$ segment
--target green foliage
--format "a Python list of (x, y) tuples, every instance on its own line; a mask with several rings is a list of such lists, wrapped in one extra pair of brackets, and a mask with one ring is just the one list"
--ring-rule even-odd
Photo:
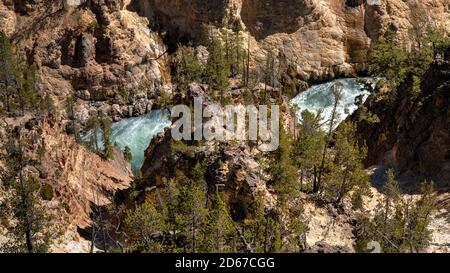
[(306, 235), (309, 230), (308, 223), (304, 217), (304, 211), (303, 207), (299, 206), (292, 206), (289, 211), (289, 221), (287, 227), (289, 234), (287, 248), (290, 249), (290, 252), (301, 252), (305, 250), (307, 242), (306, 241)]
[(184, 182), (180, 188), (180, 192), (178, 196), (178, 207), (176, 216), (178, 224), (178, 228), (182, 229), (181, 235), (186, 237), (192, 252), (194, 253), (198, 251), (198, 234), (200, 229), (204, 224), (208, 211), (206, 207), (206, 199), (205, 192), (202, 190), (197, 182), (190, 180)]
[(217, 36), (213, 36), (210, 40), (209, 47), (208, 45), (209, 54), (208, 59), (205, 70), (205, 79), (207, 83), (209, 83), (212, 90), (219, 92), (220, 96), (222, 96), (224, 91), (228, 88), (229, 84), (230, 66), (228, 62), (226, 52), (222, 41)]
[(334, 154), (333, 159), (328, 166), (329, 170), (328, 174), (326, 176), (326, 182), (324, 188), (324, 194), (332, 199), (334, 199), (336, 203), (340, 203), (346, 195), (352, 191), (359, 189), (360, 191), (367, 192), (370, 186), (370, 180), (366, 172), (362, 163), (367, 154), (367, 149), (364, 147), (360, 147), (356, 139), (356, 127), (353, 123), (345, 122), (338, 127), (335, 138), (335, 142), (333, 152)]
[(89, 142), (87, 143), (89, 148), (93, 149), (96, 153), (100, 151), (99, 143), (100, 129), (100, 120), (98, 116), (91, 116), (88, 120), (86, 124), (86, 129), (91, 131), (91, 136)]
[(87, 28), (89, 32), (94, 33), (96, 30), (100, 28), (100, 24), (96, 21), (98, 20), (94, 20), (90, 22)]
[(103, 152), (103, 156), (108, 159), (114, 159), (114, 153), (113, 148), (114, 148), (111, 141), (112, 125), (111, 120), (107, 117), (103, 117), (101, 118), (100, 119), (100, 127), (102, 132)]
[(193, 82), (199, 82), (203, 73), (204, 69), (203, 65), (201, 64), (196, 55), (194, 48), (189, 46), (183, 46), (179, 45), (176, 53), (175, 54), (173, 65), (175, 69), (174, 82), (176, 83), (178, 91), (183, 93), (187, 91), (189, 84)]
[(266, 57), (266, 62), (265, 66), (263, 70), (263, 74), (265, 86), (270, 86), (274, 88), (276, 87), (277, 76), (276, 67), (276, 58), (274, 52), (270, 51), (269, 51)]
[(171, 149), (173, 153), (178, 153), (186, 155), (191, 158), (194, 158), (195, 156), (196, 147), (191, 145), (189, 145), (181, 141), (172, 141), (171, 144)]
[(403, 82), (406, 75), (408, 71), (407, 66), (407, 54), (401, 47), (396, 44), (395, 40), (396, 32), (392, 30), (388, 30), (384, 35), (373, 48), (370, 55), (370, 61), (371, 69), (374, 74), (378, 76), (384, 77), (394, 86), (396, 86)]
[[(168, 92), (162, 91), (161, 92), (156, 101), (158, 108), (162, 109), (166, 109), (170, 107), (172, 103), (172, 99), (170, 94)], [(179, 85), (178, 87), (180, 87)]]
[(131, 162), (132, 158), (132, 156), (131, 149), (127, 146), (126, 146), (123, 151), (123, 155), (125, 160), (129, 162)]
[(419, 95), (421, 92), (421, 78), (417, 76), (413, 76), (413, 83), (411, 91), (412, 91), (412, 95), (415, 97)]
[(3, 105), (3, 111), (8, 113), (12, 111), (13, 105), (13, 99), (15, 80), (15, 73), (16, 61), (13, 52), (12, 47), (8, 38), (3, 32), (0, 32), (0, 98)]
[[(292, 156), (299, 171), (300, 185), (300, 190), (305, 191), (320, 191), (323, 197), (332, 202), (339, 203), (348, 195), (352, 193), (352, 200), (355, 206), (362, 207), (362, 196), (370, 194), (369, 188), (370, 184), (370, 180), (364, 169), (363, 162), (367, 154), (367, 149), (363, 146), (359, 145), (356, 138), (356, 127), (353, 123), (344, 122), (334, 131), (330, 128), (328, 137), (322, 128), (322, 120), (320, 112), (315, 115), (307, 111), (302, 111), (298, 135), (295, 141)], [(323, 174), (319, 184), (321, 169)]]
[(207, 220), (204, 234), (203, 247), (203, 251), (210, 252), (219, 253), (223, 253), (236, 252), (235, 247), (234, 240), (236, 237), (236, 233), (232, 219), (225, 204), (220, 196), (218, 192), (216, 192), (215, 197), (213, 201), (212, 207), (209, 212)]
[(47, 252), (51, 242), (55, 235), (54, 233), (51, 216), (47, 211), (43, 204), (40, 194), (40, 184), (38, 180), (26, 172), (26, 167), (32, 162), (26, 157), (25, 148), (26, 143), (21, 137), (20, 133), (13, 133), (7, 129), (7, 139), (4, 148), (7, 153), (0, 156), (3, 164), (0, 168), (0, 177), (2, 182), (2, 186), (9, 190), (5, 201), (6, 206), (6, 213), (12, 220), (7, 228), (8, 234), (8, 241), (0, 246), (0, 251), (9, 252), (27, 252), (32, 253)]
[(388, 30), (385, 34), (373, 48), (370, 55), (370, 63), (372, 72), (377, 76), (384, 77), (393, 89), (403, 82), (408, 75), (413, 76), (414, 85), (413, 90), (413, 96), (417, 95), (420, 91), (420, 84), (418, 80), (429, 68), (432, 63), (442, 57), (446, 48), (450, 45), (450, 40), (443, 30), (430, 27), (423, 24), (417, 24), (410, 30), (414, 37), (415, 44), (410, 51), (404, 50), (396, 41), (396, 31)]
[(88, 147), (95, 152), (100, 154), (106, 159), (114, 159), (114, 147), (111, 140), (112, 124), (109, 118), (105, 117), (91, 116), (88, 120), (86, 125), (86, 129), (90, 131), (90, 139), (87, 143)]
[(43, 138), (41, 142), (41, 143), (38, 148), (38, 149), (37, 153), (38, 152), (39, 161), (42, 165), (42, 161), (45, 155), (46, 151), (46, 146)]
[(253, 213), (252, 217), (248, 217), (244, 222), (244, 232), (243, 236), (248, 240), (246, 241), (252, 242), (251, 246), (255, 253), (262, 253), (267, 252), (267, 233), (270, 231), (265, 229), (269, 227), (266, 224), (266, 217), (264, 200), (264, 196), (260, 193), (255, 199), (252, 205), (251, 210)]
[(291, 136), (286, 131), (281, 125), (280, 127), (280, 138), (279, 149), (276, 151), (274, 161), (270, 169), (270, 172), (274, 181), (274, 187), (276, 191), (282, 199), (286, 199), (287, 197), (291, 197), (298, 193), (299, 189), (298, 184), (298, 171), (295, 165), (295, 162), (292, 157), (293, 153), (293, 145)]
[(227, 63), (230, 64), (230, 71), (232, 77), (236, 77), (240, 75), (244, 76), (246, 67), (245, 66), (246, 51), (243, 46), (243, 38), (241, 34), (242, 28), (241, 24), (237, 21), (236, 25), (234, 26), (233, 33), (229, 36), (228, 32), (225, 33), (226, 37), (226, 55)]
[(319, 113), (315, 115), (306, 110), (301, 113), (301, 120), (299, 130), (299, 135), (294, 144), (293, 158), (300, 173), (300, 190), (305, 190), (305, 181), (315, 181), (317, 178), (317, 171), (320, 165), (321, 159), (321, 155), (319, 151), (325, 146), (325, 134), (320, 126), (321, 118), (321, 114)]
[(56, 109), (53, 100), (49, 94), (44, 95), (46, 96), (40, 98), (39, 105), (39, 107), (42, 112), (48, 114), (46, 115), (54, 114), (56, 113)]
[(422, 190), (422, 194), (418, 202), (409, 197), (403, 197), (400, 192), (398, 184), (391, 169), (387, 173), (387, 181), (384, 187), (384, 195), (383, 205), (379, 206), (373, 219), (363, 217), (358, 220), (359, 225), (356, 231), (357, 240), (355, 246), (358, 251), (367, 251), (366, 247), (368, 242), (373, 241), (380, 243), (383, 252), (393, 252), (397, 253), (410, 252), (419, 252), (425, 250), (429, 244), (431, 239), (431, 232), (429, 228), (432, 213), (436, 208), (436, 198), (433, 187), (433, 183), (423, 183)]
[(83, 28), (83, 20), (81, 12), (79, 10), (75, 10), (73, 13), (73, 15), (74, 19), (78, 22), (77, 23), (80, 28)]
[(26, 110), (35, 110), (39, 104), (39, 100), (42, 100), (38, 95), (36, 88), (36, 67), (33, 65), (29, 65), (19, 58), (15, 54), (7, 36), (3, 33), (0, 33), (0, 112), (10, 114), (18, 110), (23, 115)]
[(47, 184), (43, 184), (40, 189), (40, 195), (43, 200), (51, 201), (52, 200), (54, 195), (54, 191), (51, 185)]
[(343, 93), (342, 88), (343, 90), (343, 85), (339, 82), (335, 82), (331, 88), (331, 92), (334, 98), (334, 104), (330, 120), (328, 122), (328, 131), (325, 140), (323, 148), (321, 162), (318, 171), (317, 179), (314, 181), (313, 188), (313, 192), (322, 192), (323, 188), (323, 177), (325, 173), (325, 168), (328, 162), (329, 148), (331, 143), (333, 130), (336, 124), (336, 122), (339, 116), (337, 109), (342, 99)]
[(132, 211), (128, 211), (125, 220), (125, 224), (131, 240), (131, 247), (133, 250), (137, 250), (145, 252), (159, 252), (161, 248), (160, 243), (155, 239), (158, 232), (162, 231), (166, 228), (163, 215), (162, 215), (149, 200)]

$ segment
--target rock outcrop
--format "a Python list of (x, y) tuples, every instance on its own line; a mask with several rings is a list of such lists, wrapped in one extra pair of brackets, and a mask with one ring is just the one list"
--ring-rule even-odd
[[(30, 144), (28, 153), (32, 155), (31, 160), (39, 164), (34, 164), (27, 170), (38, 178), (42, 185), (46, 185), (50, 193), (45, 199), (49, 208), (57, 208), (61, 210), (57, 215), (56, 223), (63, 226), (63, 231), (70, 229), (85, 228), (91, 225), (92, 206), (103, 206), (111, 203), (116, 192), (130, 187), (133, 177), (130, 164), (123, 159), (122, 152), (116, 147), (113, 160), (106, 160), (88, 150), (87, 148), (77, 143), (73, 139), (62, 132), (63, 126), (52, 121), (39, 121), (28, 116), (20, 120), (6, 119), (7, 126), (24, 126), (22, 133), (24, 141)], [(46, 151), (42, 158), (38, 158), (37, 148), (43, 143)], [(0, 136), (4, 137), (4, 132), (0, 129)]]
[(124, 1), (33, 1), (33, 3), (26, 1), (3, 2), (0, 7), (1, 31), (8, 33), (20, 54), (28, 63), (37, 65), (40, 81), (39, 92), (51, 95), (59, 110), (64, 111), (64, 101), (73, 95), (76, 99), (79, 122), (83, 125), (88, 117), (99, 112), (107, 114), (116, 119), (143, 114), (150, 111), (163, 86), (169, 82), (169, 75), (165, 45), (159, 36), (148, 28), (148, 20), (124, 9)]
[(222, 197), (231, 210), (232, 215), (235, 220), (244, 220), (249, 212), (247, 210), (254, 201), (254, 197), (261, 192), (266, 198), (266, 202), (269, 207), (274, 204), (276, 200), (268, 191), (266, 187), (267, 177), (264, 177), (261, 165), (254, 160), (254, 149), (252, 149), (245, 143), (226, 144), (215, 141), (208, 141), (201, 145), (186, 146), (186, 148), (182, 150), (174, 148), (170, 130), (165, 133), (160, 135), (152, 141), (149, 147), (146, 151), (144, 164), (142, 168), (143, 178), (143, 184), (138, 185), (141, 190), (155, 186), (162, 186), (164, 182), (163, 178), (168, 179), (175, 178), (175, 176), (182, 174), (187, 177), (192, 177), (192, 170), (197, 163), (202, 164), (207, 164), (204, 178), (207, 183), (209, 196), (213, 197), (217, 189), (219, 189)]
[(450, 10), (445, 0), (434, 1), (430, 0), (423, 1), (411, 0), (407, 1), (397, 0), (388, 1), (292, 0), (238, 0), (226, 1), (214, 0), (205, 2), (197, 0), (184, 1), (176, 0), (163, 1), (153, 0), (132, 0), (129, 8), (149, 18), (155, 28), (169, 31), (170, 36), (180, 37), (180, 41), (201, 39), (204, 25), (211, 24), (221, 27), (231, 28), (236, 21), (241, 22), (250, 35), (253, 59), (264, 58), (266, 50), (281, 52), (295, 68), (297, 78), (304, 81), (321, 81), (354, 74), (358, 72), (364, 72), (367, 53), (371, 46), (390, 25), (394, 25), (401, 33), (406, 47), (410, 39), (409, 30), (414, 22), (413, 16), (417, 15), (445, 29), (449, 29)]
[[(450, 50), (445, 60), (439, 63), (434, 64), (424, 76), (420, 86), (420, 92), (417, 96), (413, 94), (413, 81), (409, 79), (397, 89), (397, 94), (395, 100), (391, 102), (380, 100), (375, 96), (370, 97), (366, 103), (367, 109), (378, 116), (382, 122), (375, 124), (369, 124), (365, 121), (359, 122), (358, 127), (361, 143), (365, 142), (369, 150), (366, 165), (385, 164), (394, 168), (401, 174), (416, 176), (416, 181), (425, 178), (429, 180), (433, 179), (440, 187), (448, 188), (450, 179), (450, 64)], [(353, 118), (359, 116), (357, 111)], [(418, 187), (421, 183), (415, 183)]]

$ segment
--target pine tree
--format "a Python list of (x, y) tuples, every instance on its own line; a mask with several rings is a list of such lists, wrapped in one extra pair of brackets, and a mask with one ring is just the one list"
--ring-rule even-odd
[(111, 140), (112, 126), (110, 119), (107, 117), (103, 117), (99, 119), (100, 123), (101, 133), (103, 145), (103, 156), (107, 159), (114, 159), (114, 153), (113, 148), (114, 148)]
[(44, 95), (46, 96), (40, 98), (40, 102), (39, 105), (40, 109), (44, 114), (48, 115), (52, 115), (56, 113), (56, 109), (53, 100), (49, 94)]
[(43, 140), (42, 138), (41, 143), (38, 148), (38, 151), (39, 163), (42, 164), (42, 161), (45, 156), (46, 150), (46, 145), (44, 139)]
[(36, 109), (38, 96), (36, 88), (36, 69), (35, 65), (29, 65), (15, 54), (12, 46), (8, 38), (4, 33), (0, 33), (0, 101), (3, 105), (3, 111), (10, 114), (15, 110), (20, 110), (20, 114), (24, 114), (26, 110), (32, 110)]
[(204, 232), (203, 249), (204, 251), (209, 252), (221, 253), (228, 252), (235, 252), (235, 231), (233, 222), (226, 206), (218, 192), (216, 192), (213, 203), (208, 215), (207, 221)]
[(345, 122), (340, 124), (336, 134), (334, 148), (334, 157), (329, 166), (330, 170), (326, 177), (326, 185), (324, 185), (325, 194), (334, 199), (336, 203), (340, 203), (345, 196), (350, 192), (356, 190), (360, 190), (360, 192), (367, 192), (370, 186), (370, 180), (365, 170), (364, 171), (363, 161), (367, 154), (367, 150), (364, 146), (360, 148), (356, 138), (356, 127), (353, 123)]
[(266, 251), (267, 239), (266, 241), (267, 236), (265, 228), (267, 223), (266, 218), (265, 205), (264, 200), (264, 196), (260, 193), (255, 197), (250, 209), (252, 213), (251, 217), (247, 217), (244, 221), (243, 230), (243, 235), (246, 240), (251, 245), (252, 252), (259, 253), (263, 253)]
[(13, 100), (14, 98), (13, 96), (15, 92), (15, 73), (16, 63), (13, 52), (12, 47), (8, 38), (3, 32), (0, 32), (0, 100), (3, 104), (3, 110), (9, 113), (13, 110), (14, 104)]
[(8, 129), (8, 137), (4, 148), (6, 153), (2, 158), (4, 164), (0, 169), (1, 180), (5, 188), (9, 189), (10, 194), (7, 200), (9, 214), (13, 220), (8, 228), (9, 239), (0, 249), (7, 252), (27, 252), (32, 253), (43, 252), (47, 252), (51, 242), (55, 235), (54, 233), (51, 216), (43, 205), (42, 201), (39, 194), (40, 184), (38, 180), (26, 172), (26, 167), (32, 164), (32, 161), (26, 157), (25, 148), (25, 141), (22, 139), (20, 131), (13, 132)]
[(205, 73), (205, 77), (207, 81), (210, 85), (213, 91), (219, 92), (221, 99), (223, 96), (223, 92), (227, 89), (229, 85), (230, 65), (227, 61), (224, 46), (221, 40), (217, 37), (213, 36), (208, 47), (209, 53), (208, 61), (206, 65)]
[(367, 217), (360, 219), (356, 234), (357, 238), (356, 248), (360, 251), (365, 251), (365, 244), (370, 241), (375, 241), (380, 243), (383, 252), (392, 252), (396, 253), (409, 252), (417, 252), (425, 250), (431, 239), (431, 233), (429, 229), (432, 214), (436, 207), (436, 199), (433, 187), (433, 183), (424, 183), (422, 189), (422, 197), (417, 201), (413, 201), (412, 197), (405, 197), (401, 195), (397, 181), (396, 181), (392, 170), (388, 170), (387, 175), (387, 181), (384, 187), (384, 195), (383, 205), (377, 208), (373, 221)]
[(178, 197), (178, 206), (176, 211), (179, 225), (178, 228), (183, 229), (182, 234), (186, 237), (189, 244), (190, 251), (195, 254), (198, 250), (199, 238), (199, 232), (203, 227), (207, 214), (205, 193), (195, 181), (187, 180), (181, 185)]
[(434, 182), (428, 183), (424, 182), (422, 185), (422, 195), (420, 199), (412, 206), (410, 216), (406, 223), (406, 227), (408, 231), (407, 239), (407, 243), (410, 252), (417, 252), (425, 250), (431, 241), (431, 232), (428, 227), (431, 221), (431, 216), (433, 212), (436, 208), (436, 195), (434, 191)]
[(76, 125), (75, 106), (75, 101), (74, 96), (68, 96), (70, 97), (66, 98), (65, 105), (66, 114), (71, 121), (72, 128), (72, 132), (75, 136), (76, 141), (78, 142), (79, 138), (79, 132)]
[(131, 249), (146, 252), (160, 252), (162, 247), (160, 243), (156, 239), (158, 233), (165, 230), (166, 226), (163, 215), (160, 213), (150, 201), (143, 202), (143, 204), (128, 212), (125, 219), (126, 230), (131, 239)]
[(243, 42), (244, 44), (243, 38), (241, 34), (242, 26), (239, 20), (236, 20), (233, 26), (233, 32), (234, 34), (232, 38), (231, 45), (231, 49), (230, 59), (229, 63), (231, 64), (231, 74), (234, 78), (238, 75), (244, 76), (245, 72), (245, 67), (243, 64), (243, 60), (245, 60), (246, 52), (243, 46)]
[(331, 89), (334, 99), (334, 103), (331, 117), (329, 121), (328, 130), (325, 143), (323, 150), (321, 162), (318, 172), (317, 181), (314, 181), (313, 192), (317, 192), (322, 191), (322, 180), (327, 162), (327, 156), (333, 130), (337, 121), (339, 113), (337, 112), (337, 108), (341, 102), (343, 93), (342, 94), (343, 85), (339, 82), (335, 82)]
[(275, 56), (273, 52), (269, 51), (267, 54), (266, 58), (266, 62), (263, 73), (264, 77), (265, 88), (266, 90), (268, 85), (269, 86), (273, 88), (275, 88), (276, 74), (275, 60)]
[(34, 108), (37, 100), (37, 93), (35, 88), (36, 80), (36, 75), (35, 77), (36, 70), (35, 66), (29, 66), (23, 62), (17, 63), (16, 76), (16, 80), (18, 91), (18, 95), (19, 105), (22, 115), (24, 114), (25, 110), (32, 109)]
[(300, 173), (300, 191), (304, 191), (304, 185), (305, 181), (317, 181), (317, 172), (319, 168), (321, 160), (321, 155), (319, 151), (325, 146), (325, 134), (320, 126), (321, 114), (319, 113), (315, 115), (306, 110), (301, 113), (301, 120), (299, 130), (298, 138), (295, 140), (294, 145), (293, 157)]
[(290, 235), (288, 240), (288, 244), (287, 246), (290, 252), (303, 252), (307, 248), (306, 235), (309, 230), (308, 223), (304, 217), (304, 210), (301, 205), (292, 206), (289, 210), (289, 221), (287, 225), (288, 231)]
[(132, 158), (132, 156), (131, 149), (127, 146), (126, 145), (123, 151), (123, 154), (124, 158), (126, 161), (131, 162)]
[(175, 73), (174, 77), (174, 81), (177, 85), (177, 89), (181, 92), (186, 92), (190, 83), (195, 82), (199, 82), (201, 78), (204, 68), (198, 59), (195, 53), (195, 49), (189, 46), (183, 46), (179, 45), (177, 52), (175, 54), (174, 61)]
[(274, 161), (270, 170), (274, 183), (274, 187), (281, 199), (284, 200), (291, 196), (293, 196), (297, 193), (299, 189), (298, 184), (298, 171), (295, 165), (295, 163), (292, 157), (293, 153), (293, 146), (291, 137), (281, 124), (280, 129), (280, 141), (278, 150), (276, 151)]
[(100, 129), (101, 131), (100, 119), (96, 116), (91, 116), (88, 120), (86, 124), (86, 129), (90, 131), (90, 135), (89, 145), (95, 152), (99, 152), (100, 150), (99, 143)]
[(407, 55), (403, 49), (396, 44), (395, 40), (396, 32), (392, 30), (387, 30), (383, 37), (381, 37), (377, 44), (373, 48), (371, 51), (369, 61), (370, 59), (370, 67), (374, 75), (385, 77), (388, 81), (393, 87), (397, 86), (402, 83), (407, 73)]

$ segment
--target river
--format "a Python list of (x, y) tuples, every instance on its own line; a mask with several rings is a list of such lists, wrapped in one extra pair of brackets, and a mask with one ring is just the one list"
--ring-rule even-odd
[[(147, 114), (139, 117), (124, 119), (112, 125), (112, 134), (111, 136), (112, 142), (117, 144), (123, 150), (127, 145), (130, 149), (133, 157), (131, 163), (134, 173), (138, 172), (144, 161), (144, 153), (153, 138), (159, 133), (163, 132), (165, 128), (171, 125), (168, 110), (155, 110)], [(316, 112), (321, 109), (323, 110), (324, 121), (330, 118), (334, 103), (334, 99), (331, 93), (331, 88), (335, 81), (322, 84), (315, 85), (292, 99), (291, 104), (299, 106), (298, 118), (302, 110), (306, 110)], [(339, 79), (343, 86), (343, 97), (341, 102), (338, 107), (339, 121), (343, 120), (357, 109), (355, 102), (356, 96), (363, 95), (364, 100), (368, 97), (369, 93), (362, 90), (363, 85), (359, 83), (352, 77), (347, 79)], [(90, 136), (89, 133), (82, 138), (88, 140)]]

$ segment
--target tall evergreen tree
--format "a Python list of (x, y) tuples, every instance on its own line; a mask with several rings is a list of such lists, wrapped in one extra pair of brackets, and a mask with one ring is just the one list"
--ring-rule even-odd
[(300, 191), (304, 190), (304, 182), (308, 180), (311, 181), (316, 181), (321, 160), (321, 154), (320, 152), (323, 148), (325, 144), (325, 134), (321, 128), (321, 112), (315, 115), (306, 110), (301, 113), (301, 118), (298, 137), (294, 143), (293, 157), (300, 172)]
[(205, 76), (206, 80), (210, 85), (213, 91), (219, 92), (220, 97), (223, 98), (223, 92), (229, 87), (230, 65), (226, 57), (224, 46), (222, 41), (216, 35), (210, 38), (210, 43), (208, 47), (209, 51), (209, 55), (205, 71)]
[(275, 153), (274, 161), (270, 169), (273, 179), (274, 183), (274, 187), (277, 192), (282, 200), (285, 200), (289, 197), (291, 197), (298, 193), (299, 188), (298, 185), (298, 171), (295, 165), (295, 163), (292, 157), (293, 153), (293, 146), (292, 139), (288, 132), (280, 125), (280, 141), (278, 150)]
[(174, 71), (175, 69), (174, 81), (177, 85), (177, 89), (181, 92), (185, 92), (187, 89), (189, 84), (193, 82), (200, 81), (203, 73), (204, 68), (198, 59), (195, 53), (195, 49), (189, 46), (183, 46), (179, 45), (177, 52), (175, 53), (174, 62)]
[(360, 147), (356, 139), (356, 128), (354, 124), (345, 121), (344, 123), (340, 124), (336, 134), (334, 147), (333, 151), (334, 155), (329, 167), (330, 171), (326, 177), (325, 194), (334, 199), (336, 203), (340, 203), (347, 194), (352, 191), (358, 190), (361, 192), (367, 192), (370, 186), (370, 181), (369, 177), (364, 169), (363, 162), (367, 154), (367, 149), (364, 147)]
[(225, 204), (220, 196), (218, 192), (216, 192), (211, 209), (209, 211), (208, 217), (204, 232), (203, 250), (209, 252), (221, 253), (228, 252), (236, 252), (236, 232), (231, 217)]
[(376, 211), (373, 219), (366, 217), (360, 219), (356, 234), (356, 249), (359, 251), (364, 251), (368, 242), (373, 241), (380, 242), (382, 252), (392, 252), (396, 253), (411, 252), (419, 252), (425, 250), (429, 244), (431, 239), (431, 232), (429, 229), (432, 213), (436, 208), (436, 197), (433, 187), (433, 183), (423, 183), (421, 198), (417, 202), (410, 197), (401, 195), (398, 184), (391, 169), (387, 173), (387, 181), (384, 187), (384, 199)]
[(127, 232), (131, 239), (131, 249), (134, 250), (146, 252), (159, 252), (163, 249), (161, 243), (157, 239), (158, 232), (165, 231), (166, 227), (163, 215), (157, 210), (151, 201), (145, 201), (143, 204), (128, 212), (125, 218), (125, 223)]
[(89, 146), (96, 152), (100, 152), (99, 138), (101, 133), (101, 129), (100, 120), (98, 116), (91, 116), (88, 120), (86, 125), (86, 129), (91, 131), (90, 134)]
[(10, 194), (6, 201), (10, 217), (13, 219), (8, 227), (9, 239), (0, 249), (7, 252), (27, 252), (32, 253), (43, 252), (47, 252), (51, 242), (54, 237), (54, 232), (50, 214), (46, 210), (39, 195), (40, 185), (39, 181), (26, 172), (26, 167), (33, 163), (26, 155), (25, 148), (26, 143), (22, 137), (20, 131), (13, 131), (8, 129), (8, 134), (4, 150), (7, 152), (1, 158), (4, 164), (0, 169), (0, 176), (4, 187), (8, 189)]
[(107, 117), (104, 117), (100, 118), (100, 125), (102, 138), (103, 146), (103, 156), (108, 159), (114, 159), (113, 145), (111, 139), (112, 128), (112, 124), (109, 118)]
[(342, 99), (343, 93), (343, 85), (339, 82), (335, 82), (331, 89), (334, 99), (334, 103), (332, 113), (329, 121), (325, 144), (323, 148), (321, 163), (318, 172), (317, 181), (314, 181), (313, 191), (315, 192), (322, 191), (322, 180), (327, 162), (327, 156), (332, 135), (339, 113), (336, 111)]
[(190, 251), (193, 253), (197, 253), (200, 239), (199, 232), (204, 226), (207, 214), (205, 192), (201, 189), (197, 183), (191, 180), (187, 180), (181, 185), (178, 197), (178, 208), (177, 208), (178, 228), (182, 229), (182, 234), (186, 237), (189, 244)]
[(396, 32), (392, 30), (387, 30), (383, 37), (380, 38), (379, 42), (375, 45), (371, 51), (370, 56), (370, 67), (372, 71), (375, 75), (385, 77), (392, 86), (396, 86), (403, 82), (404, 79), (407, 72), (407, 55), (403, 49), (397, 45), (395, 40), (396, 36)]
[(10, 114), (14, 106), (14, 102), (15, 84), (15, 75), (16, 63), (13, 52), (12, 47), (8, 38), (4, 32), (0, 32), (0, 98), (3, 105), (3, 110)]

